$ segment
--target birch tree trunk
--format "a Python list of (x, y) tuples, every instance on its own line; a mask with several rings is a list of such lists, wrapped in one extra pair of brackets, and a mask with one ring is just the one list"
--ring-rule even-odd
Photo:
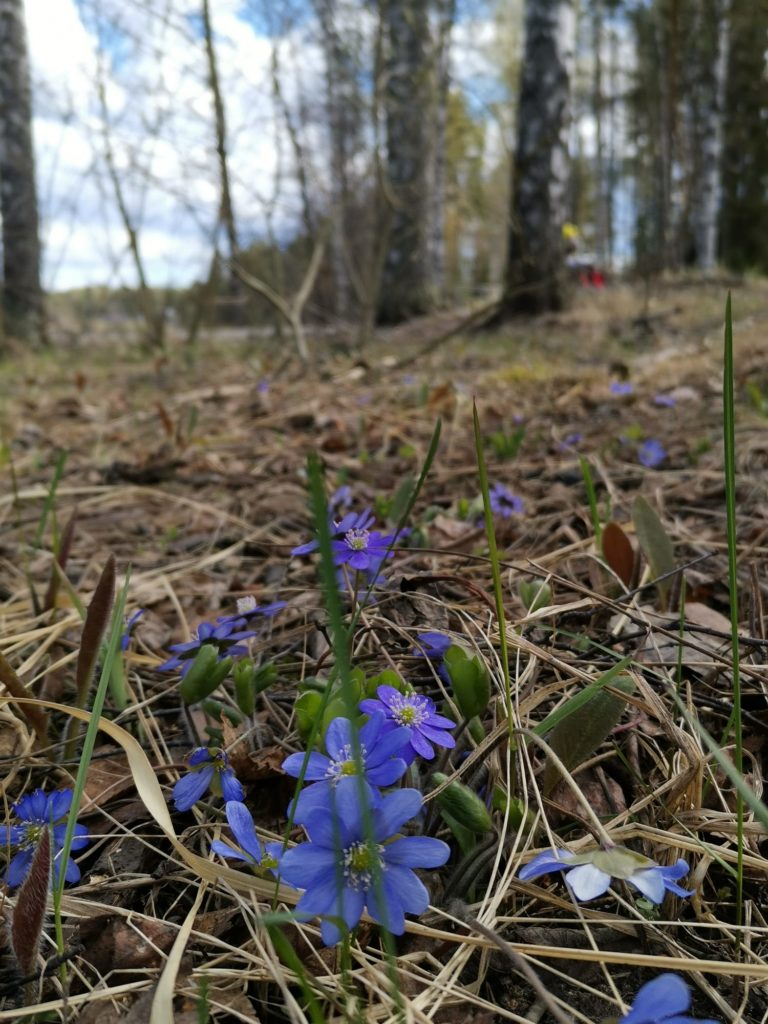
[(428, 236), (429, 214), (428, 178), (431, 135), (429, 128), (432, 108), (432, 84), (428, 3), (423, 0), (382, 0), (387, 38), (387, 52), (385, 86), (385, 102), (387, 133), (387, 182), (392, 210), (388, 245), (379, 300), (379, 321), (386, 323), (397, 323), (427, 312), (431, 306), (430, 276), (428, 262)]
[(567, 143), (570, 100), (570, 84), (575, 42), (575, 17), (573, 0), (527, 0), (525, 11), (525, 37), (520, 97), (517, 118), (517, 144), (513, 163), (511, 218), (505, 282), (500, 308), (500, 318), (521, 314), (535, 314), (562, 308), (565, 301), (564, 251), (562, 229), (566, 216), (568, 165)]
[(718, 223), (720, 204), (723, 150), (723, 124), (729, 41), (729, 19), (726, 0), (711, 0), (711, 30), (714, 45), (702, 63), (702, 100), (699, 112), (697, 137), (700, 172), (693, 191), (692, 225), (697, 267), (703, 271), (713, 270), (717, 260)]
[(0, 0), (0, 214), (2, 218), (3, 282), (2, 296), (4, 328), (6, 333), (28, 341), (43, 340), (44, 321), (43, 298), (40, 280), (40, 250), (37, 200), (35, 184), (35, 166), (31, 125), (31, 91), (23, 7), (23, 0)]
[(438, 32), (435, 64), (436, 76), (434, 134), (432, 160), (432, 176), (430, 202), (429, 246), (432, 292), (439, 303), (445, 293), (445, 271), (446, 137), (448, 106), (450, 87), (450, 63), (451, 35), (456, 15), (456, 0), (438, 0)]

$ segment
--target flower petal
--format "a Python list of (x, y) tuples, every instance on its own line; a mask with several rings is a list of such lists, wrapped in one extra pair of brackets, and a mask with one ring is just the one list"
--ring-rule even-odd
[(329, 723), (325, 737), (325, 747), (330, 757), (334, 760), (340, 760), (345, 759), (346, 755), (345, 747), (351, 747), (353, 742), (353, 731), (352, 724), (347, 717), (337, 717)]
[(443, 841), (429, 837), (413, 836), (395, 840), (384, 847), (383, 858), (387, 865), (400, 865), (410, 868), (432, 868), (439, 867), (445, 864), (450, 856), (450, 847)]
[(380, 842), (398, 832), (404, 823), (419, 813), (423, 803), (422, 795), (418, 789), (401, 789), (384, 797), (375, 817), (374, 824), (374, 838)]
[(186, 811), (192, 808), (197, 801), (201, 799), (209, 787), (214, 771), (214, 765), (210, 764), (200, 770), (188, 773), (177, 782), (173, 789), (173, 798), (175, 806), (178, 811)]
[(240, 860), (252, 865), (254, 864), (254, 859), (251, 855), (231, 846), (220, 840), (213, 840), (211, 844), (211, 850), (223, 857), (227, 858)]
[(589, 901), (605, 893), (610, 885), (611, 877), (592, 864), (587, 863), (576, 867), (567, 872), (565, 879), (578, 901)]
[(318, 781), (326, 778), (330, 763), (330, 759), (325, 755), (315, 752), (310, 753), (308, 759), (306, 754), (300, 752), (288, 756), (283, 762), (281, 767), (284, 772), (292, 777), (300, 778), (302, 766), (307, 761), (307, 769), (303, 779), (309, 781)]
[(440, 746), (448, 748), (453, 748), (457, 742), (448, 730), (434, 728), (426, 722), (421, 725), (419, 730), (426, 739)]
[(415, 728), (411, 730), (411, 745), (418, 755), (428, 760), (434, 759), (435, 753), (434, 749), (421, 733)]
[(24, 880), (30, 868), (34, 853), (34, 849), (25, 849), (16, 854), (9, 863), (5, 875), (5, 880), (8, 886), (12, 888), (20, 885)]
[(335, 891), (337, 885), (336, 872), (338, 856), (333, 850), (318, 847), (313, 843), (303, 843), (286, 851), (280, 861), (280, 877), (297, 888), (311, 890), (326, 879), (331, 879)]
[(56, 790), (50, 795), (48, 803), (47, 812), (49, 816), (49, 821), (55, 823), (68, 816), (72, 802), (73, 796), (73, 789)]
[(665, 891), (665, 886), (661, 868), (657, 867), (651, 867), (635, 872), (627, 880), (644, 895), (647, 899), (656, 904), (663, 902)]
[(220, 772), (220, 782), (223, 799), (228, 802), (242, 802), (245, 797), (244, 789), (232, 770), (231, 769)]
[(405, 726), (386, 730), (380, 737), (375, 747), (371, 750), (367, 759), (367, 764), (372, 767), (378, 766), (392, 757), (400, 756), (400, 752), (410, 743), (410, 730)]
[(244, 804), (238, 801), (228, 801), (225, 806), (226, 817), (231, 830), (240, 847), (250, 855), (257, 863), (261, 861), (262, 851), (261, 845), (256, 834), (252, 816)]
[(687, 985), (679, 976), (671, 973), (664, 973), (641, 987), (628, 1014), (622, 1018), (620, 1024), (655, 1024), (662, 1020), (666, 1021), (669, 1016), (687, 1011), (691, 1002), (691, 996)]
[(524, 881), (566, 869), (574, 856), (566, 851), (547, 851), (538, 855), (526, 865), (521, 868), (518, 874), (519, 879)]
[(367, 775), (368, 780), (375, 786), (385, 787), (393, 784), (401, 778), (407, 769), (407, 763), (401, 758), (390, 758), (379, 766), (368, 770)]

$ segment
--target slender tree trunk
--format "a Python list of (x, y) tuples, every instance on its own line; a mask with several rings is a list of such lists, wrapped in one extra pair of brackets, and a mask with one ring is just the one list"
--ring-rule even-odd
[(723, 124), (729, 41), (729, 19), (726, 0), (714, 0), (712, 14), (714, 21), (715, 48), (712, 62), (707, 61), (707, 78), (705, 91), (704, 108), (701, 112), (699, 156), (701, 163), (701, 172), (698, 187), (694, 189), (693, 204), (693, 228), (697, 267), (704, 271), (712, 270), (717, 260), (718, 221), (720, 204), (723, 149)]
[(571, 70), (575, 43), (575, 18), (572, 0), (527, 0), (525, 11), (525, 39), (519, 107), (517, 144), (513, 163), (511, 220), (504, 290), (500, 307), (500, 318), (521, 314), (535, 314), (562, 308), (565, 301), (564, 251), (562, 229), (566, 216), (568, 173), (568, 133)]
[(450, 88), (450, 63), (451, 35), (456, 15), (456, 0), (438, 0), (438, 28), (437, 51), (435, 63), (437, 80), (436, 89), (431, 197), (430, 202), (430, 258), (433, 296), (440, 302), (445, 292), (445, 203), (446, 138), (448, 103)]
[(44, 340), (44, 318), (43, 297), (40, 279), (40, 251), (34, 156), (31, 125), (31, 91), (24, 17), (23, 0), (0, 0), (0, 214), (2, 218), (3, 278), (3, 320), (6, 333), (28, 341)]
[(428, 260), (428, 235), (429, 213), (428, 180), (430, 137), (429, 125), (432, 109), (432, 77), (429, 58), (431, 53), (427, 0), (382, 0), (388, 47), (385, 86), (385, 103), (387, 127), (387, 182), (392, 210), (388, 248), (379, 300), (379, 321), (387, 323), (397, 323), (428, 312), (432, 304)]
[(128, 246), (134, 266), (138, 283), (139, 299), (145, 323), (145, 344), (152, 349), (164, 349), (164, 333), (165, 323), (163, 311), (158, 309), (154, 294), (149, 286), (140, 247), (138, 231), (128, 207), (113, 149), (105, 83), (102, 55), (99, 54), (96, 86), (102, 121), (102, 126), (105, 164), (114, 193), (119, 213), (127, 236)]
[(343, 320), (350, 317), (351, 292), (346, 252), (347, 247), (345, 215), (350, 199), (350, 168), (352, 159), (360, 147), (362, 100), (358, 84), (358, 68), (355, 54), (359, 41), (346, 22), (345, 16), (349, 10), (340, 0), (314, 0), (321, 28), (325, 63), (326, 95), (326, 116), (328, 127), (331, 158), (331, 205), (335, 212), (334, 227), (330, 242), (330, 253), (335, 289), (335, 314)]
[(231, 193), (227, 149), (227, 136), (225, 110), (222, 96), (214, 43), (209, 0), (203, 0), (203, 7), (202, 11), (206, 53), (208, 65), (209, 83), (212, 95), (214, 108), (216, 147), (219, 169), (221, 196), (221, 215), (228, 241), (230, 259), (236, 259), (239, 251), (235, 217)]

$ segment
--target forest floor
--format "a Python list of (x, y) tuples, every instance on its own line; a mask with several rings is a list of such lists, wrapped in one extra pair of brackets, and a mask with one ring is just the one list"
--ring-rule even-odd
[[(119, 584), (130, 566), (127, 612), (144, 609), (125, 655), (128, 708), (104, 710), (123, 729), (99, 736), (79, 816), (92, 841), (77, 857), (83, 879), (65, 891), (63, 916), (70, 961), (68, 998), (55, 971), (21, 1009), (10, 961), (0, 980), (0, 1021), (41, 1019), (138, 1024), (173, 1004), (176, 1022), (395, 1020), (404, 1000), (407, 1020), (438, 1022), (553, 1021), (547, 995), (568, 1019), (594, 1022), (621, 1015), (643, 981), (673, 969), (691, 985), (697, 1014), (723, 1021), (763, 1022), (768, 1016), (768, 835), (752, 809), (746, 812), (742, 912), (736, 908), (735, 792), (701, 737), (699, 723), (733, 752), (728, 720), (733, 701), (722, 433), (723, 313), (727, 283), (676, 280), (643, 291), (626, 286), (578, 294), (570, 311), (489, 335), (457, 336), (418, 356), (450, 318), (437, 318), (389, 335), (357, 359), (327, 352), (305, 373), (273, 342), (205, 338), (191, 367), (179, 346), (157, 360), (109, 340), (12, 359), (0, 375), (0, 652), (38, 699), (71, 705), (81, 626), (75, 596), (87, 605), (109, 554), (116, 557)], [(450, 693), (414, 647), (418, 632), (438, 631), (461, 639), (488, 669), (496, 697), (480, 717), (487, 740), (476, 757), (468, 729), (440, 766), (485, 794), (498, 785), (531, 811), (494, 812), (494, 832), (463, 857), (445, 824), (430, 812), (426, 824), (453, 845), (447, 866), (424, 874), (433, 906), (396, 941), (396, 967), (389, 966), (376, 927), (364, 922), (346, 952), (322, 947), (316, 924), (281, 925), (288, 952), (260, 924), (275, 884), (226, 869), (207, 850), (224, 823), (220, 799), (168, 818), (162, 804), (213, 720), (197, 705), (181, 707), (177, 675), (156, 669), (203, 622), (235, 613), (237, 598), (287, 602), (251, 644), (254, 658), (278, 671), (251, 715), (220, 727), (261, 837), (280, 838), (295, 782), (279, 770), (284, 756), (303, 748), (292, 709), (298, 687), (310, 677), (326, 677), (332, 661), (315, 557), (291, 557), (291, 549), (313, 536), (307, 496), (307, 455), (320, 454), (329, 493), (347, 483), (356, 510), (372, 507), (383, 530), (397, 512), (397, 491), (419, 476), (438, 417), (443, 425), (438, 452), (408, 523), (412, 533), (385, 565), (386, 583), (361, 613), (353, 641), (354, 664), (368, 677), (392, 667), (458, 721)], [(739, 555), (745, 778), (759, 798), (764, 787), (768, 715), (765, 602), (768, 585), (768, 281), (733, 284)], [(608, 731), (573, 767), (576, 786), (545, 784), (545, 750), (525, 742), (508, 758), (500, 648), (472, 427), (472, 399), (477, 403), (490, 479), (521, 499), (522, 509), (495, 519), (517, 727), (529, 730), (623, 658), (634, 687)], [(557, 874), (521, 882), (518, 869), (557, 838), (577, 853), (596, 839), (595, 817), (615, 841), (666, 865), (685, 857), (693, 896), (654, 906), (625, 884), (582, 907)], [(0, 753), (6, 811), (26, 791), (71, 785), (78, 763), (60, 761), (64, 713), (50, 711), (48, 748), (39, 746), (27, 719), (0, 709)], [(624, 566), (621, 537), (638, 546), (632, 507), (640, 494), (656, 512), (674, 548), (672, 586), (657, 586), (639, 553)], [(55, 610), (41, 610), (52, 572), (54, 535), (77, 512)], [(613, 553), (598, 547), (580, 457), (588, 461), (601, 523), (618, 523)], [(544, 608), (529, 614), (519, 583), (544, 580), (550, 588)], [(521, 975), (514, 951), (523, 952), (543, 982), (544, 996)], [(411, 770), (429, 800), (433, 762)], [(62, 451), (66, 456), (41, 535), (41, 524)], [(215, 696), (238, 717), (227, 683)], [(315, 1002), (295, 980), (303, 969)], [(52, 957), (56, 944), (47, 936), (41, 954)]]

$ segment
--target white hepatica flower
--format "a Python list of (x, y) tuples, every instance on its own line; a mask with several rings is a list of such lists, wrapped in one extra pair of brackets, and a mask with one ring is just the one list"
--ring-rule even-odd
[(677, 885), (677, 881), (689, 872), (689, 865), (681, 858), (672, 866), (664, 867), (638, 853), (621, 846), (616, 846), (608, 849), (597, 848), (578, 855), (567, 851), (548, 851), (539, 855), (521, 869), (518, 876), (522, 880), (527, 880), (557, 871), (564, 871), (566, 881), (578, 901), (588, 901), (604, 894), (609, 888), (612, 878), (624, 879), (639, 891), (650, 901), (656, 904), (662, 903), (666, 890), (682, 897), (690, 896), (692, 892)]

